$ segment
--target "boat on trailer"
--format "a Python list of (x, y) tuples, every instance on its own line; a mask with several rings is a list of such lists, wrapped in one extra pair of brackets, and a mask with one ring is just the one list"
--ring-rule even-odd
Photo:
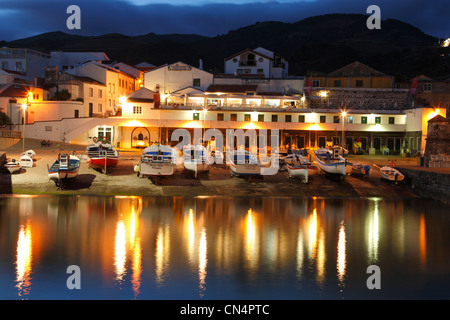
[(77, 177), (81, 162), (79, 158), (74, 155), (63, 154), (59, 154), (57, 159), (54, 162), (48, 169), (48, 175), (50, 180), (54, 181), (57, 186), (62, 186), (68, 179), (72, 179)]
[(261, 176), (261, 169), (263, 166), (258, 160), (256, 155), (247, 151), (243, 150), (236, 150), (232, 152), (230, 159), (229, 157), (230, 163), (230, 172), (232, 176), (241, 176), (249, 178), (255, 176)]
[(116, 167), (119, 161), (119, 156), (117, 150), (110, 145), (112, 144), (100, 142), (94, 142), (86, 147), (87, 161), (90, 167), (96, 169), (100, 169), (103, 171), (111, 169)]
[(331, 175), (336, 176), (341, 180), (345, 179), (346, 171), (346, 159), (340, 155), (340, 151), (339, 148), (335, 148), (332, 150), (325, 148), (320, 148), (314, 151), (317, 165), (320, 169), (327, 174)]
[(207, 154), (207, 150), (204, 146), (200, 145), (188, 145), (183, 147), (183, 163), (186, 170), (194, 172), (195, 178), (197, 178), (198, 173), (204, 173), (209, 172), (209, 164)]
[(168, 176), (173, 175), (177, 157), (175, 149), (168, 145), (161, 145), (152, 145), (143, 149), (139, 164), (135, 167), (135, 171), (137, 171), (137, 176), (148, 177), (155, 177)]

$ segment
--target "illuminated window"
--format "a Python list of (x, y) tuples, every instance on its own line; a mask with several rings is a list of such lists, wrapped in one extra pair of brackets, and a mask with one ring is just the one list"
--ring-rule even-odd
[(133, 114), (142, 114), (142, 107), (140, 106), (133, 106)]
[(361, 123), (363, 124), (367, 124), (367, 116), (362, 116), (361, 119)]
[(244, 114), (244, 121), (249, 122), (251, 121), (251, 115), (249, 114)]
[(193, 120), (199, 120), (199, 113), (193, 113)]
[(264, 116), (264, 114), (259, 114), (258, 117), (258, 121), (260, 122), (264, 122), (265, 121)]
[(224, 114), (222, 113), (218, 113), (217, 116), (217, 121), (224, 121)]
[(230, 121), (237, 121), (237, 114), (231, 114), (230, 117)]
[(389, 124), (395, 124), (395, 117), (389, 117)]
[(381, 124), (381, 117), (375, 117), (375, 123), (377, 124)]

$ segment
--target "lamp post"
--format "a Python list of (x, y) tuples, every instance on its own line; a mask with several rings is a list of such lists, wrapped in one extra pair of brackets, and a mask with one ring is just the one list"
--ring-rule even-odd
[(26, 116), (26, 110), (28, 106), (27, 104), (22, 104), (23, 116), (23, 128), (22, 132), (23, 131), (22, 135), (23, 135), (22, 139), (23, 143), (23, 148), (22, 152), (24, 152), (25, 146), (25, 132)]
[(203, 110), (203, 122), (202, 137), (202, 146), (203, 144), (203, 140), (205, 128), (205, 123), (207, 110), (205, 107)]
[(344, 141), (344, 131), (345, 121), (345, 117), (347, 114), (347, 112), (343, 111), (342, 114), (342, 137), (341, 146), (343, 147), (345, 146)]

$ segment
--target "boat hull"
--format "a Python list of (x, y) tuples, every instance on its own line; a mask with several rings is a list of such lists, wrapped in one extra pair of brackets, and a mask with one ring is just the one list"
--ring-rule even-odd
[[(89, 166), (95, 169), (104, 169), (105, 167), (105, 157), (101, 157), (95, 158), (88, 157), (87, 162)], [(107, 158), (106, 159), (106, 168), (113, 168), (117, 166), (119, 160), (118, 157), (109, 157)]]
[(287, 170), (290, 178), (299, 178), (305, 181), (306, 183), (308, 180), (308, 175), (309, 171), (307, 165), (293, 166), (289, 164), (287, 164)]
[(184, 168), (187, 170), (192, 171), (196, 174), (198, 173), (202, 173), (209, 172), (209, 164), (204, 162), (190, 161), (185, 161), (184, 164)]
[(399, 172), (398, 170), (388, 167), (384, 167), (380, 169), (381, 177), (386, 180), (396, 182), (403, 181), (404, 179), (404, 175)]
[(175, 165), (171, 163), (147, 162), (141, 162), (139, 165), (138, 174), (142, 176), (168, 176), (173, 175)]
[(237, 164), (231, 163), (230, 165), (230, 169), (231, 173), (235, 175), (246, 176), (251, 176), (260, 175), (261, 173), (261, 165), (257, 164)]
[(10, 174), (17, 172), (21, 170), (21, 167), (19, 163), (10, 164), (8, 163), (3, 166), (6, 168), (7, 168)]
[(337, 175), (341, 175), (345, 176), (346, 172), (346, 167), (345, 160), (343, 161), (337, 161), (333, 160), (329, 161), (325, 161), (316, 158), (316, 161), (319, 168), (326, 173), (331, 174)]

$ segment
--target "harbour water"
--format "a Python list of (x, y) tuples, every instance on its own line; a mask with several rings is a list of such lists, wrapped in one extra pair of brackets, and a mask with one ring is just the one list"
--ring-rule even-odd
[[(448, 299), (450, 283), (450, 242), (448, 206), (432, 200), (420, 199), (252, 197), (175, 197), (67, 196), (0, 196), (0, 299), (113, 299), (170, 300), (174, 299), (205, 300), (230, 299), (237, 300), (272, 299), (296, 300), (303, 299)], [(368, 271), (369, 266), (378, 266), (377, 280), (380, 288), (368, 288), (368, 281), (374, 274)], [(79, 267), (78, 289), (67, 287), (73, 274), (69, 266)]]

